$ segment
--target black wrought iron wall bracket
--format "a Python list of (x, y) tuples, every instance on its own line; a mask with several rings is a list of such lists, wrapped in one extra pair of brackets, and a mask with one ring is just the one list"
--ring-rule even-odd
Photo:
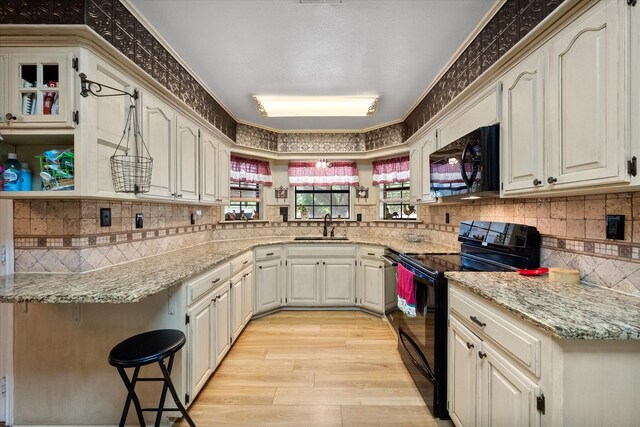
[[(107, 97), (129, 95), (132, 99), (137, 100), (139, 95), (137, 90), (134, 89), (132, 93), (116, 88), (87, 79), (86, 74), (82, 73), (79, 76), (81, 80), (81, 90), (80, 95), (86, 98), (91, 94), (97, 97)], [(104, 88), (105, 88), (113, 91), (117, 93), (101, 93)]]

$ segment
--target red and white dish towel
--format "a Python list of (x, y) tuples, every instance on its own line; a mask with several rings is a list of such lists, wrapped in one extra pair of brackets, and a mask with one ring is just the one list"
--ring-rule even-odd
[(404, 267), (400, 264), (398, 264), (398, 308), (410, 317), (416, 317), (416, 299), (414, 283), (414, 276), (412, 272)]

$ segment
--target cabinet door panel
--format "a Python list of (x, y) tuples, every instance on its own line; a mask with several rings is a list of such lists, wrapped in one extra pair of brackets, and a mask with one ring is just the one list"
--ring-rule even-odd
[(540, 424), (539, 414), (536, 408), (536, 397), (539, 393), (539, 388), (532, 381), (527, 378), (513, 365), (500, 355), (490, 346), (485, 343), (483, 351), (488, 355), (481, 363), (481, 375), (483, 387), (482, 392), (485, 398), (482, 410), (483, 425), (490, 426), (536, 426)]
[(310, 260), (289, 260), (288, 265), (288, 303), (295, 305), (316, 305), (320, 303), (318, 291), (318, 279), (319, 265), (316, 261)]
[(220, 364), (230, 347), (230, 292), (228, 284), (224, 290), (220, 291), (216, 296), (215, 308), (216, 312), (215, 317), (216, 323), (215, 330), (216, 366)]
[(541, 184), (534, 185), (534, 180), (540, 180), (544, 185), (544, 136), (545, 114), (544, 104), (545, 84), (544, 72), (545, 68), (546, 51), (540, 51), (526, 59), (507, 75), (504, 79), (503, 103), (504, 109), (503, 121), (502, 166), (503, 190), (506, 194), (510, 191), (537, 188), (542, 188)]
[(479, 345), (476, 337), (463, 325), (451, 317), (448, 335), (448, 393), (449, 413), (452, 419), (458, 426), (471, 427), (477, 425), (477, 415), (476, 410), (478, 394), (477, 385), (477, 353)]
[(202, 154), (201, 171), (202, 175), (201, 184), (201, 200), (208, 202), (216, 202), (218, 198), (218, 174), (219, 176), (218, 165), (220, 163), (219, 154), (219, 143), (209, 134), (203, 131), (202, 136)]
[(231, 150), (225, 145), (220, 143), (219, 152), (218, 175), (218, 202), (225, 204), (229, 202), (230, 192), (230, 164)]
[(245, 325), (249, 322), (253, 314), (254, 295), (254, 287), (253, 272), (249, 271), (244, 279), (243, 288), (243, 315), (244, 319), (243, 321)]
[(177, 174), (178, 178), (177, 197), (182, 200), (198, 201), (198, 179), (199, 175), (198, 171), (199, 135), (198, 129), (195, 124), (183, 118), (178, 117), (177, 126), (177, 141), (176, 150), (177, 156)]
[(212, 330), (214, 323), (212, 305), (208, 298), (207, 301), (189, 312), (190, 319), (189, 330), (190, 370), (190, 382), (191, 396), (195, 396), (204, 385), (213, 371), (213, 350), (212, 339), (214, 335)]
[(590, 10), (554, 39), (550, 46), (550, 67), (553, 77), (550, 81), (552, 140), (551, 148), (554, 165), (550, 172), (557, 181), (554, 186), (585, 181), (592, 185), (598, 182), (618, 182), (627, 180), (624, 168), (626, 156), (626, 143), (623, 130), (625, 125), (619, 121), (624, 118), (625, 104), (618, 101), (622, 98), (618, 91), (624, 88), (624, 69), (625, 53), (619, 51), (624, 42), (619, 43), (618, 2), (602, 2)]
[(411, 179), (410, 198), (411, 203), (416, 203), (420, 202), (423, 191), (421, 187), (422, 181), (422, 156), (420, 144), (416, 142), (410, 149), (410, 175)]
[(232, 334), (234, 342), (239, 335), (242, 329), (244, 316), (243, 318), (243, 279), (241, 275), (236, 277), (231, 280), (232, 300)]
[(361, 267), (362, 277), (362, 296), (361, 305), (364, 307), (377, 312), (383, 312), (383, 296), (384, 276), (383, 263), (380, 261), (369, 260), (363, 259)]
[(339, 260), (328, 260), (323, 261), (323, 267), (324, 277), (323, 275), (322, 297), (323, 303), (334, 305), (353, 305), (355, 300), (355, 282), (354, 278), (355, 274), (355, 263), (353, 259)]
[(174, 146), (174, 126), (175, 114), (169, 107), (151, 96), (152, 95), (144, 94), (143, 119), (143, 136), (150, 155), (153, 159), (153, 166), (151, 183), (148, 195), (157, 197), (172, 198), (175, 191), (174, 180), (175, 161)]
[(264, 312), (278, 308), (281, 304), (280, 289), (280, 260), (273, 260), (258, 263), (256, 266), (256, 313)]
[[(428, 203), (435, 202), (435, 198), (432, 197), (430, 183), (430, 154), (435, 150), (436, 142), (436, 138), (435, 129), (427, 134), (421, 144), (421, 197), (421, 203)], [(413, 180), (417, 178), (412, 178), (412, 186), (413, 184)]]

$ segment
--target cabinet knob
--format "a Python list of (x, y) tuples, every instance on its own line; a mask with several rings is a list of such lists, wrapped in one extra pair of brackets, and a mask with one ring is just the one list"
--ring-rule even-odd
[(466, 341), (466, 345), (468, 349), (470, 349), (474, 348), (474, 344), (467, 342)]
[(318, 265), (321, 263), (319, 261), (315, 263)]
[(260, 269), (261, 269), (264, 267), (262, 266), (257, 267)]
[(551, 177), (551, 176), (547, 178), (547, 182), (550, 184), (553, 184), (557, 182), (557, 178), (553, 177)]
[(380, 265), (379, 268), (380, 269), (382, 269), (384, 267)]
[(17, 120), (17, 117), (11, 113), (7, 113), (5, 116), (5, 119), (8, 121), (13, 120)]
[(487, 358), (487, 354), (481, 351), (480, 352), (479, 350), (478, 355), (481, 358), (479, 359), (484, 359), (486, 356)]
[(178, 198), (182, 198), (184, 196), (182, 194), (178, 194), (177, 196)]
[(533, 184), (534, 186), (538, 186), (538, 185), (542, 184), (542, 181), (536, 178), (533, 180)]

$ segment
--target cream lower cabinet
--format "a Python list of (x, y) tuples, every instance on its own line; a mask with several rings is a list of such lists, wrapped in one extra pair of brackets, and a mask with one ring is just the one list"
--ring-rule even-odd
[(287, 293), (284, 300), (287, 305), (300, 306), (313, 306), (324, 305), (329, 306), (352, 305), (356, 304), (355, 291), (356, 247), (347, 245), (292, 245), (287, 248), (286, 270), (287, 274)]
[(216, 366), (219, 365), (230, 349), (232, 340), (231, 339), (230, 317), (231, 311), (230, 284), (228, 283), (217, 288), (213, 295), (214, 311), (214, 319), (215, 325), (213, 329), (215, 336), (215, 351), (214, 355), (216, 359)]
[(324, 305), (353, 305), (355, 300), (355, 259), (325, 259), (321, 261), (321, 270), (320, 274), (321, 286), (321, 303)]
[(540, 384), (541, 340), (533, 336), (516, 324), (468, 294), (460, 291), (450, 282), (450, 311), (448, 337), (448, 409), (453, 422), (458, 426), (541, 426), (541, 412), (538, 408), (538, 397), (542, 396)]
[(215, 346), (215, 337), (214, 328), (216, 324), (214, 304), (211, 299), (208, 298), (190, 309), (187, 313), (189, 319), (188, 330), (189, 354), (189, 369), (188, 382), (190, 385), (190, 395), (194, 397), (198, 394), (212, 373), (215, 368), (215, 358), (213, 354)]
[(255, 249), (255, 269), (254, 298), (255, 304), (254, 308), (255, 314), (260, 314), (280, 308), (285, 302), (284, 298), (283, 285), (284, 276), (282, 272), (283, 264), (281, 257), (283, 252), (281, 247), (263, 247)]
[(232, 271), (235, 272), (230, 281), (231, 291), (231, 303), (232, 309), (231, 314), (232, 324), (231, 322), (232, 342), (235, 342), (253, 314), (253, 253), (249, 252), (231, 261)]
[[(385, 310), (385, 264), (382, 258), (384, 254), (384, 248), (377, 246), (367, 246), (363, 245), (359, 247), (358, 273), (356, 299), (357, 305), (369, 311), (382, 314)], [(394, 298), (393, 307), (397, 304)]]
[(187, 373), (186, 396), (186, 404), (196, 396), (230, 348), (230, 336), (231, 315), (230, 296), (231, 288), (229, 280), (230, 264), (224, 263), (186, 282), (183, 286), (185, 290), (186, 314), (185, 322), (187, 339), (186, 350), (187, 359), (186, 368)]

